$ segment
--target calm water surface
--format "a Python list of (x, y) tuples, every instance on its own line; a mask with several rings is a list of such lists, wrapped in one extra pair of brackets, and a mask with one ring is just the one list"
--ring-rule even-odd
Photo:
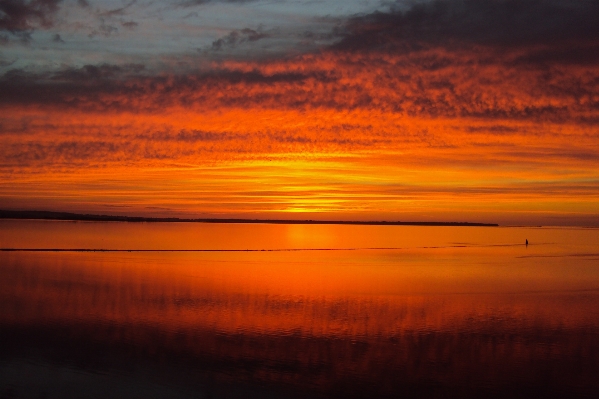
[(473, 397), (597, 397), (599, 383), (599, 229), (381, 226), (197, 224), (63, 222), (2, 220), (0, 224), (0, 248), (29, 250), (0, 252), (0, 398), (129, 397), (282, 398)]

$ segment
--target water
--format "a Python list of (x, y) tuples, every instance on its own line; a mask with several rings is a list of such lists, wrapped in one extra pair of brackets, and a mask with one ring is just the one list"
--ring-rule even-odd
[(599, 229), (308, 225), (242, 225), (20, 221), (0, 220), (0, 247), (30, 251), (0, 251), (0, 397), (93, 398), (116, 397), (294, 398), (411, 397), (595, 397), (599, 384)]

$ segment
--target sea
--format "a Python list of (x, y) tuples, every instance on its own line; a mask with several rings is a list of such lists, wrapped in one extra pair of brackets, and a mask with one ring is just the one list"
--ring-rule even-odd
[(560, 227), (508, 227), (194, 223), (154, 223), (15, 220), (0, 220), (0, 398), (551, 398), (596, 398), (599, 390), (599, 229)]

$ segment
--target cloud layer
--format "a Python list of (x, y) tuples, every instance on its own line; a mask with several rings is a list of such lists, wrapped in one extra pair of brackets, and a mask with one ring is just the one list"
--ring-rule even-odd
[[(599, 214), (599, 51), (599, 12), (597, 2), (521, 1), (468, 1), (419, 2), (409, 8), (397, 6), (334, 20), (329, 36), (335, 43), (305, 52), (271, 53), (263, 43), (278, 40), (281, 30), (268, 27), (231, 29), (217, 36), (200, 53), (177, 55), (157, 53), (161, 64), (141, 58), (134, 62), (100, 62), (39, 69), (7, 65), (0, 81), (0, 170), (5, 184), (0, 187), (0, 202), (13, 207), (26, 197), (31, 207), (57, 209), (65, 206), (86, 209), (125, 204), (138, 212), (161, 207), (181, 214), (274, 215), (285, 212), (346, 218), (439, 219), (502, 220), (512, 222), (594, 224)], [(124, 3), (105, 18), (120, 15), (132, 33), (143, 27), (130, 13), (137, 5)], [(232, 50), (242, 46), (257, 49), (253, 57), (241, 57)], [(68, 45), (67, 38), (56, 33), (55, 45)], [(58, 3), (43, 3), (53, 13)]]

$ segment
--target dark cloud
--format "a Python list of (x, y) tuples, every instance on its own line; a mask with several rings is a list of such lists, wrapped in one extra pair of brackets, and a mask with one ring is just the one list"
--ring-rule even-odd
[(0, 31), (7, 31), (14, 34), (27, 33), (39, 27), (48, 28), (53, 25), (53, 19), (54, 15), (58, 9), (58, 5), (62, 0), (0, 0)]
[(501, 135), (514, 134), (518, 133), (519, 129), (516, 127), (500, 125), (496, 125), (492, 126), (468, 126), (463, 129), (466, 131), (472, 133), (483, 133), (488, 134), (488, 133)]
[(126, 28), (129, 29), (134, 29), (139, 25), (137, 22), (133, 21), (128, 21), (126, 22), (122, 22), (121, 25)]
[[(512, 60), (510, 65), (487, 48), (455, 49), (433, 47), (401, 54), (373, 52), (327, 51), (283, 59), (240, 62), (225, 61), (211, 65), (210, 70), (183, 74), (166, 73), (155, 75), (141, 65), (88, 65), (82, 68), (70, 68), (47, 74), (34, 74), (19, 70), (10, 71), (0, 78), (0, 105), (42, 105), (100, 111), (117, 109), (143, 112), (172, 106), (193, 109), (216, 109), (223, 107), (287, 109), (302, 110), (314, 108), (333, 109), (339, 111), (360, 109), (390, 112), (414, 117), (475, 118), (486, 120), (525, 120), (549, 122), (576, 121), (587, 126), (597, 122), (599, 110), (599, 81), (597, 69), (591, 66), (551, 65), (546, 68), (532, 68), (527, 64), (523, 66)], [(517, 50), (518, 57), (531, 57), (533, 52)], [(510, 133), (499, 129), (491, 132), (498, 135)], [(246, 37), (260, 32), (247, 30)]]
[[(52, 74), (39, 74), (29, 73), (18, 69), (14, 69), (7, 72), (0, 78), (0, 104), (36, 104), (77, 106), (82, 107), (87, 101), (99, 101), (102, 96), (123, 92), (127, 92), (126, 87), (122, 87), (122, 83), (133, 76), (138, 76), (144, 68), (143, 65), (130, 64), (117, 66), (113, 65), (87, 65), (81, 68), (68, 68)], [(107, 106), (99, 103), (98, 105), (103, 107)]]
[[(496, 78), (494, 68), (487, 74), (480, 71), (466, 79), (456, 79), (456, 74), (463, 76), (463, 69), (422, 70), (417, 63), (409, 69), (410, 80), (398, 78), (392, 65), (384, 72), (379, 65), (370, 64), (380, 71), (378, 76), (369, 74), (358, 80), (354, 78), (361, 73), (363, 60), (358, 59), (353, 67), (341, 64), (337, 71), (298, 68), (294, 71), (281, 67), (272, 71), (256, 69), (250, 70), (214, 69), (208, 72), (194, 74), (153, 76), (140, 65), (101, 65), (67, 69), (51, 74), (35, 74), (13, 69), (0, 78), (0, 105), (38, 105), (75, 108), (83, 110), (127, 110), (139, 112), (173, 106), (212, 108), (229, 107), (266, 107), (285, 109), (325, 108), (338, 110), (367, 109), (386, 110), (412, 116), (447, 117), (469, 117), (498, 120), (505, 119), (557, 121), (576, 120), (586, 117), (594, 117), (599, 108), (596, 94), (599, 88), (599, 80), (593, 76), (579, 77), (572, 75), (547, 79), (536, 74), (518, 78), (518, 71)], [(384, 90), (369, 89), (362, 79), (366, 80)], [(497, 130), (498, 134), (509, 132)]]
[(4, 160), (1, 166), (22, 165), (29, 165), (50, 160), (57, 162), (64, 161), (73, 162), (78, 160), (82, 161), (89, 157), (100, 156), (110, 157), (113, 153), (118, 151), (121, 148), (115, 143), (104, 141), (81, 142), (75, 141), (65, 141), (53, 143), (44, 143), (32, 141), (24, 141), (26, 142), (14, 143), (6, 146), (0, 151)]
[(217, 132), (197, 130), (180, 130), (176, 133), (166, 130), (164, 131), (148, 132), (135, 136), (136, 139), (152, 141), (173, 142), (187, 143), (208, 142), (230, 141), (242, 139), (243, 140), (248, 139), (248, 134), (244, 134), (227, 132)]
[(105, 37), (109, 37), (118, 34), (118, 29), (116, 26), (108, 24), (105, 22), (104, 18), (100, 18), (101, 25), (97, 28), (99, 29), (94, 29), (87, 37), (92, 38), (96, 36), (101, 35)]
[(127, 9), (134, 5), (137, 1), (138, 0), (133, 0), (129, 2), (129, 3), (122, 7), (102, 12), (98, 15), (107, 17), (112, 16), (123, 15)]
[[(267, 74), (258, 70), (250, 71), (219, 69), (204, 73), (183, 75), (144, 76), (144, 66), (136, 64), (122, 65), (87, 65), (81, 68), (69, 68), (54, 73), (36, 74), (17, 69), (10, 70), (0, 77), (0, 104), (42, 104), (54, 106), (70, 106), (84, 109), (129, 108), (134, 111), (141, 104), (134, 104), (136, 98), (148, 97), (148, 101), (142, 105), (146, 109), (178, 104), (188, 106), (212, 100), (207, 93), (221, 88), (227, 92), (235, 87), (256, 87), (274, 85), (302, 85), (308, 78), (324, 82), (335, 80), (334, 75), (318, 71), (305, 73), (295, 72), (281, 72)], [(227, 95), (219, 100), (221, 105), (234, 104), (244, 106), (257, 99), (249, 99), (247, 94), (240, 93), (236, 95)], [(264, 100), (272, 101), (272, 96), (266, 96)]]
[(511, 60), (515, 64), (540, 64), (544, 65), (557, 64), (599, 65), (599, 40), (596, 42), (575, 42), (557, 43), (536, 48), (529, 49), (526, 53), (518, 55)]
[[(599, 2), (595, 0), (565, 1), (549, 0), (438, 0), (425, 3), (417, 3), (407, 10), (401, 11), (393, 8), (388, 12), (379, 12), (350, 19), (346, 25), (342, 40), (336, 44), (335, 48), (343, 50), (374, 50), (378, 49), (415, 50), (431, 45), (456, 46), (480, 45), (513, 48), (538, 45), (553, 46), (558, 43), (572, 43), (577, 46), (573, 56), (584, 59), (582, 53), (589, 43), (593, 46), (599, 41)], [(569, 59), (570, 54), (563, 50), (560, 55), (542, 53), (538, 56), (549, 59), (559, 57)]]
[(188, 0), (180, 3), (181, 6), (188, 7), (200, 5), (202, 5), (215, 2), (228, 3), (245, 3), (254, 2), (258, 0)]
[(338, 39), (339, 35), (338, 29), (335, 27), (332, 31), (324, 32), (316, 32), (307, 30), (299, 34), (298, 36), (301, 41), (301, 44), (309, 46), (316, 45), (320, 42), (327, 42), (329, 43), (334, 40)]
[(227, 35), (217, 40), (212, 43), (212, 49), (217, 51), (223, 49), (223, 47), (234, 47), (240, 44), (248, 42), (254, 42), (266, 38), (270, 37), (270, 34), (264, 32), (260, 30), (255, 30), (247, 28), (240, 30), (235, 30), (231, 32)]
[(52, 81), (65, 82), (78, 82), (93, 81), (119, 78), (128, 75), (136, 75), (144, 69), (144, 66), (140, 64), (133, 64), (117, 65), (103, 64), (98, 66), (94, 65), (86, 65), (80, 68), (69, 68), (48, 76)]
[(53, 37), (52, 41), (58, 43), (65, 43), (64, 41), (59, 34), (55, 34)]

